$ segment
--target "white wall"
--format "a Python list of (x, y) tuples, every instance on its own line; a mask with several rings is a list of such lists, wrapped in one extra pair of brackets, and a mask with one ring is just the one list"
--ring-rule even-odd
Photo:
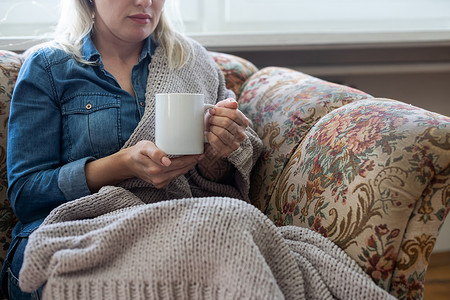
[(204, 33), (208, 34), (220, 32), (224, 33), (261, 32), (266, 33), (275, 32), (279, 33), (320, 32), (366, 32), (381, 31), (386, 32), (400, 30), (423, 30), (450, 29), (450, 2), (446, 0), (379, 0), (375, 1), (343, 0), (339, 1), (333, 0), (279, 0), (275, 1), (271, 0), (179, 0), (179, 7), (186, 26), (187, 33)]
[(58, 10), (57, 0), (0, 0), (0, 37), (23, 36), (33, 36), (45, 34), (51, 31), (58, 19), (59, 9)]
[[(446, 0), (382, 0), (372, 1), (350, 0), (276, 0), (166, 0), (166, 10), (170, 15), (182, 18), (187, 34), (210, 34), (227, 33), (240, 34), (244, 32), (255, 33), (292, 33), (361, 32), (368, 33), (372, 32), (411, 31), (450, 31), (450, 2)], [(0, 0), (0, 36), (30, 36), (47, 32), (56, 24), (59, 12), (58, 8), (60, 0)]]

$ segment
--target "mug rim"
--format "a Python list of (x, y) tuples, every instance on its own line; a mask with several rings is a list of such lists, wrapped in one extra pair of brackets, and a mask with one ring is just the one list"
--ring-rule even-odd
[(204, 94), (198, 93), (156, 93), (155, 96), (160, 95), (172, 95), (187, 96), (191, 95), (192, 96), (204, 96)]

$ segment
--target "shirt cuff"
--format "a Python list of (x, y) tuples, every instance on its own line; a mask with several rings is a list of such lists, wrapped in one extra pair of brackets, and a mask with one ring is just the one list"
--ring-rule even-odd
[(58, 185), (65, 197), (68, 201), (80, 198), (91, 194), (86, 181), (85, 164), (96, 159), (93, 157), (87, 157), (82, 159), (71, 162), (61, 167), (59, 174), (58, 181)]

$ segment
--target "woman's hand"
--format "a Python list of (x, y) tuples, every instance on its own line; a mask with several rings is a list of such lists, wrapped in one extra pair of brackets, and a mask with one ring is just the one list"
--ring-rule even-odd
[(228, 157), (231, 153), (239, 148), (241, 143), (246, 138), (245, 131), (249, 124), (249, 121), (243, 113), (238, 108), (238, 104), (235, 99), (229, 98), (228, 99), (218, 102), (215, 107), (209, 110), (209, 116), (206, 128), (208, 141), (214, 151), (213, 151), (218, 157), (223, 158)]
[(209, 110), (210, 114), (207, 119), (207, 137), (210, 143), (205, 145), (205, 158), (199, 162), (198, 169), (202, 176), (209, 180), (217, 182), (225, 182), (229, 180), (234, 169), (230, 163), (222, 158), (228, 157), (231, 153), (239, 148), (246, 136), (245, 131), (249, 124), (249, 121), (242, 112), (238, 111), (238, 103), (233, 99), (230, 98), (217, 103), (215, 108)]
[(142, 141), (130, 148), (128, 169), (133, 176), (153, 184), (157, 188), (161, 188), (167, 186), (172, 180), (181, 175), (185, 174), (197, 164), (201, 155), (187, 155), (169, 159), (164, 152), (157, 148), (154, 143), (147, 141)]
[(149, 141), (140, 141), (134, 146), (124, 149), (110, 156), (87, 163), (85, 169), (88, 186), (92, 192), (98, 191), (102, 187), (106, 185), (114, 185), (126, 179), (136, 177), (150, 183), (157, 188), (162, 188), (166, 186), (177, 177), (185, 174), (197, 164), (204, 155), (191, 155), (178, 157), (169, 159), (164, 152), (157, 148), (155, 144)]

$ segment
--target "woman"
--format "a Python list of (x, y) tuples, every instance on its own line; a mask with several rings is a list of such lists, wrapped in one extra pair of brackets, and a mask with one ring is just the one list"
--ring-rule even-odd
[[(38, 227), (53, 209), (67, 202), (95, 193), (105, 186), (124, 185), (148, 203), (171, 198), (222, 194), (247, 200), (248, 185), (236, 182), (248, 176), (251, 168), (260, 152), (261, 145), (256, 135), (248, 127), (249, 121), (238, 109), (232, 94), (224, 88), (223, 76), (202, 47), (173, 31), (164, 13), (165, 0), (65, 0), (61, 2), (62, 11), (54, 42), (32, 53), (21, 69), (12, 98), (8, 140), (8, 196), (19, 222), (13, 231), (13, 240), (2, 271), (2, 287), (5, 294), (7, 290), (11, 299), (25, 299), (39, 294), (41, 289), (32, 294), (22, 292), (17, 284), (28, 236)], [(137, 127), (153, 104), (151, 100), (155, 92), (178, 92), (205, 92), (207, 101), (217, 106), (210, 111), (208, 139), (204, 154), (170, 158), (152, 143), (152, 133), (145, 139), (133, 139)], [(162, 73), (170, 80), (158, 85)], [(134, 181), (141, 182), (135, 186), (121, 183)], [(151, 127), (155, 124), (151, 116), (147, 124)], [(191, 77), (182, 71), (189, 67)], [(199, 71), (192, 76), (192, 68)]]

